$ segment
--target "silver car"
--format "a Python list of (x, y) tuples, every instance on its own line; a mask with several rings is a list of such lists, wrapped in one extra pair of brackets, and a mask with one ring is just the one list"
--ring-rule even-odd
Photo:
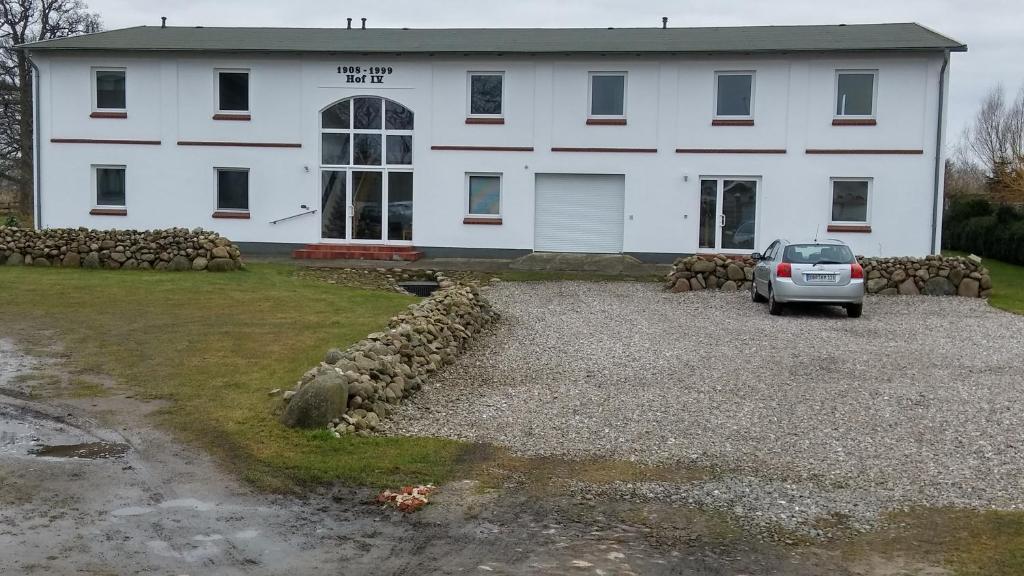
[(780, 315), (785, 303), (814, 303), (840, 305), (845, 308), (849, 317), (861, 317), (864, 294), (864, 272), (850, 248), (839, 240), (828, 240), (823, 242), (793, 243), (781, 239), (775, 241), (763, 253), (755, 253), (751, 256), (756, 261), (751, 288), (751, 297), (754, 302), (768, 302), (770, 315)]

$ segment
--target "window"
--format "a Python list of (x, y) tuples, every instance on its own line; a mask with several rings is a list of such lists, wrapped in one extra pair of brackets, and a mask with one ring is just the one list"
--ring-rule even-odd
[(245, 168), (216, 168), (217, 206), (217, 211), (238, 211), (247, 212), (249, 208), (249, 170)]
[(468, 204), (467, 215), (481, 217), (500, 217), (501, 175), (497, 174), (467, 174)]
[(590, 72), (590, 101), (589, 116), (594, 117), (610, 117), (625, 118), (626, 72)]
[(841, 244), (791, 244), (786, 247), (783, 254), (783, 261), (796, 264), (809, 264), (826, 263), (843, 264), (856, 262), (854, 255), (848, 246)]
[(469, 115), (477, 117), (492, 117), (497, 118), (503, 116), (503, 72), (469, 72)]
[(869, 220), (869, 197), (871, 186), (871, 179), (857, 179), (837, 178), (832, 180), (832, 197), (831, 222), (838, 224), (867, 224)]
[(93, 166), (95, 177), (95, 207), (125, 208), (126, 204), (125, 166)]
[(94, 69), (94, 111), (103, 111), (124, 112), (126, 108), (126, 69), (103, 68), (105, 69)]
[(217, 70), (217, 109), (218, 113), (241, 114), (249, 113), (249, 70)]
[(869, 118), (874, 116), (875, 92), (877, 71), (836, 71), (836, 104), (835, 113), (836, 117), (858, 117)]
[(412, 111), (397, 103), (377, 97), (355, 97), (338, 102), (321, 112), (321, 164), (327, 166), (384, 166), (407, 167), (412, 165), (414, 116)]
[(715, 116), (721, 118), (733, 118), (748, 119), (753, 117), (753, 106), (754, 72), (716, 72), (716, 101)]

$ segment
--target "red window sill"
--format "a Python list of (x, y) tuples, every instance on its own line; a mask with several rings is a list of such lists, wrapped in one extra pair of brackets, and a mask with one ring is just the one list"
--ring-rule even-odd
[(90, 210), (89, 215), (107, 216), (127, 216), (127, 209), (115, 209), (95, 208)]
[(467, 117), (464, 124), (468, 124), (472, 125), (474, 124), (483, 125), (501, 125), (505, 124), (504, 118), (489, 118)]
[(90, 118), (113, 119), (127, 119), (127, 112), (107, 112), (97, 111), (90, 114)]
[(833, 232), (858, 233), (870, 233), (872, 230), (870, 225), (829, 225), (826, 231)]
[(712, 119), (712, 126), (754, 126), (754, 119)]
[(231, 219), (250, 219), (250, 213), (248, 212), (219, 211), (216, 211), (212, 214), (212, 218)]
[(502, 225), (502, 218), (497, 218), (465, 217), (462, 224), (485, 225)]
[(586, 125), (618, 126), (623, 126), (627, 124), (626, 119), (611, 119), (591, 118), (587, 118)]
[(242, 121), (251, 121), (251, 114), (227, 114), (219, 113), (213, 115), (212, 119), (215, 120)]
[(832, 121), (832, 126), (873, 126), (877, 125), (877, 121), (874, 119), (845, 119), (837, 118)]

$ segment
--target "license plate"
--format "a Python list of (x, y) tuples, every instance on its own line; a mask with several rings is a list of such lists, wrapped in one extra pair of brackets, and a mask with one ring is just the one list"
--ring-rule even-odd
[(825, 273), (809, 273), (805, 274), (806, 281), (829, 282), (835, 282), (837, 278), (837, 274)]

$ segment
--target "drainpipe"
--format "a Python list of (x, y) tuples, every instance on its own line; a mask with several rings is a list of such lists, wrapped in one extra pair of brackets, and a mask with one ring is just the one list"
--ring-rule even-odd
[(943, 62), (940, 72), (939, 81), (938, 106), (936, 132), (934, 178), (934, 194), (932, 211), (931, 254), (936, 254), (940, 248), (935, 241), (939, 231), (939, 207), (942, 201), (943, 193), (941, 184), (944, 167), (942, 162), (944, 109), (945, 99), (945, 79), (950, 57), (950, 51), (945, 49)]
[(31, 54), (27, 52), (26, 56), (32, 69), (33, 111), (33, 160), (34, 216), (34, 227), (38, 230), (42, 230), (42, 211), (41, 194), (42, 190), (41, 179), (41, 161), (39, 136), (40, 128), (39, 84), (40, 74), (39, 68), (31, 58)]

